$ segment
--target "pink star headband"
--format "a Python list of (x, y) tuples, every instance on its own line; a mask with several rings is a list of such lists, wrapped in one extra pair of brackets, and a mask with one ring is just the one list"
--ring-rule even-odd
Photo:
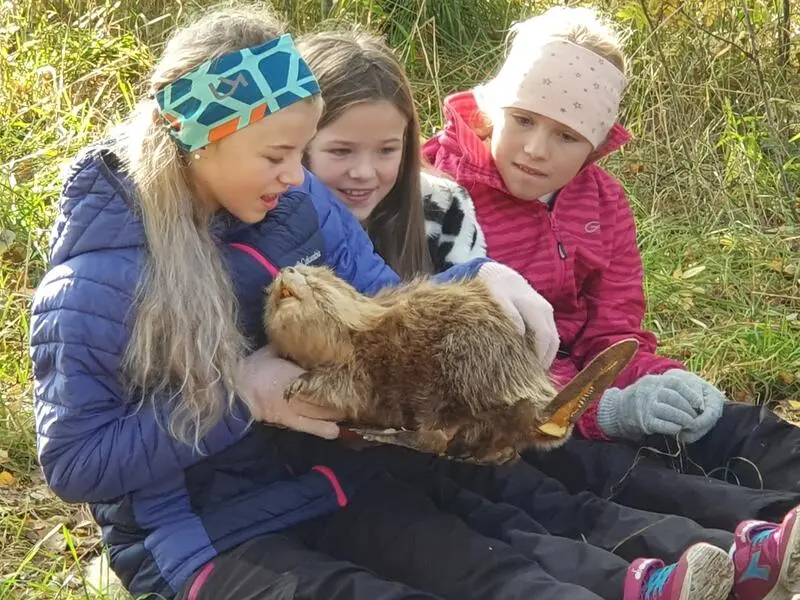
[(543, 115), (566, 125), (582, 135), (596, 148), (602, 143), (617, 118), (621, 96), (627, 83), (625, 75), (615, 65), (591, 51), (564, 39), (550, 38), (539, 43), (515, 43), (497, 76), (476, 90), (480, 105), (489, 105), (499, 109), (515, 107)]

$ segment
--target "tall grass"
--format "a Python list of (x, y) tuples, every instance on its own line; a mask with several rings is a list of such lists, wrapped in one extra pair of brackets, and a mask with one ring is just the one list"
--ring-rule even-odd
[[(678, 357), (742, 401), (777, 403), (800, 398), (800, 53), (800, 20), (797, 13), (786, 23), (778, 0), (684, 0), (604, 0), (600, 5), (627, 27), (633, 79), (625, 98), (622, 120), (634, 135), (634, 141), (604, 164), (623, 181), (634, 207), (647, 274), (648, 325), (660, 335), (663, 354)], [(46, 266), (48, 230), (54, 216), (62, 166), (81, 146), (96, 138), (131, 107), (168, 31), (205, 3), (194, 0), (167, 2), (163, 0), (6, 0), (0, 6), (0, 340), (0, 548), (0, 599), (87, 598), (88, 592), (81, 576), (84, 557), (97, 551), (96, 533), (85, 513), (54, 500), (39, 477), (30, 407), (30, 368), (27, 351), (29, 299)], [(270, 0), (277, 11), (285, 12), (294, 32), (355, 22), (386, 35), (407, 65), (423, 120), (423, 133), (430, 134), (441, 124), (440, 99), (491, 75), (501, 60), (505, 29), (513, 21), (555, 2), (512, 0)]]

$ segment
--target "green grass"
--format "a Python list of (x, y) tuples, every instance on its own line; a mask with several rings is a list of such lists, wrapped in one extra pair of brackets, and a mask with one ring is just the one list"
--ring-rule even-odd
[[(634, 133), (634, 142), (604, 163), (627, 187), (637, 217), (650, 308), (646, 323), (661, 337), (661, 353), (681, 359), (742, 401), (771, 403), (784, 408), (788, 399), (800, 399), (800, 153), (800, 19), (796, 13), (788, 27), (794, 43), (788, 52), (788, 66), (782, 65), (781, 3), (773, 0), (668, 1), (614, 0), (603, 2), (631, 32), (627, 44), (635, 75), (625, 99), (623, 121)], [(86, 557), (98, 552), (97, 534), (83, 509), (63, 505), (48, 492), (38, 473), (31, 413), (30, 365), (27, 354), (28, 310), (31, 295), (45, 268), (48, 232), (54, 216), (61, 169), (72, 154), (129, 109), (167, 31), (199, 3), (172, 3), (165, 0), (8, 0), (0, 5), (0, 335), (0, 560), (0, 599), (81, 599), (90, 597), (81, 576)], [(440, 98), (491, 74), (500, 60), (503, 31), (512, 20), (554, 2), (506, 0), (338, 0), (329, 20), (360, 23), (385, 34), (406, 62), (423, 119), (423, 133), (430, 134), (440, 123)], [(294, 32), (323, 26), (322, 1), (293, 0), (291, 19)], [(281, 11), (285, 0), (272, 0)]]

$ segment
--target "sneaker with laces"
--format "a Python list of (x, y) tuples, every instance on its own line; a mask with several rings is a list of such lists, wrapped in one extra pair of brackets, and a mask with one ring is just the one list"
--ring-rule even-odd
[(800, 528), (797, 521), (800, 510), (800, 505), (788, 512), (780, 524), (754, 520), (744, 521), (738, 525), (731, 554), (735, 568), (734, 585), (731, 597), (736, 600), (791, 600), (795, 594), (800, 593)]
[(669, 565), (658, 559), (636, 559), (629, 568), (624, 586), (623, 600), (726, 600), (733, 584), (734, 574), (734, 565), (729, 555), (724, 550), (703, 542), (692, 545), (687, 549), (676, 563)]

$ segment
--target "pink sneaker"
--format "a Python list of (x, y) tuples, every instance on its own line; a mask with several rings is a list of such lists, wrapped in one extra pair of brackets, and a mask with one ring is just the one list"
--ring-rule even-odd
[(687, 549), (677, 563), (666, 566), (663, 561), (656, 559), (636, 559), (629, 568), (624, 586), (623, 600), (726, 600), (733, 584), (734, 567), (730, 557), (721, 549), (706, 543), (697, 543)]
[(800, 505), (787, 513), (781, 524), (752, 520), (741, 522), (737, 528), (731, 555), (735, 566), (735, 579), (732, 597), (737, 600), (791, 600), (793, 594), (800, 593), (800, 527), (796, 527)]

